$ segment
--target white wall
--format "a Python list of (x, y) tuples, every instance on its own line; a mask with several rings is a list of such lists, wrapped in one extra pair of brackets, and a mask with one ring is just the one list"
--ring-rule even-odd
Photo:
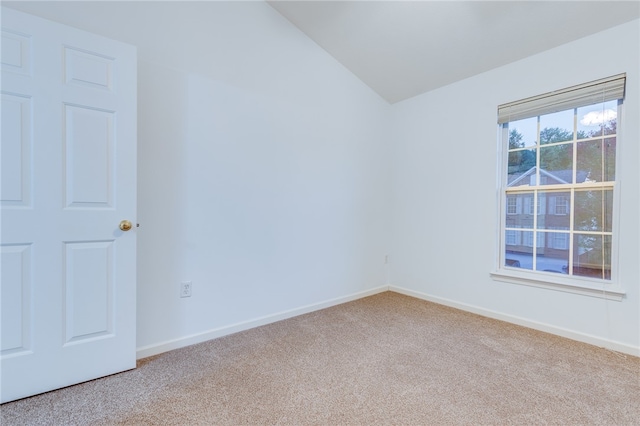
[[(640, 189), (638, 140), (639, 136), (639, 21), (634, 21), (394, 105), (392, 109), (394, 130), (393, 207), (391, 283), (414, 294), (495, 317), (507, 319), (594, 343), (612, 343), (608, 346), (639, 354), (640, 336), (639, 199)], [(496, 267), (497, 215), (496, 195), (497, 169), (497, 105), (615, 74), (627, 72), (627, 90), (619, 155), (620, 165), (618, 169), (621, 187), (619, 274), (628, 296), (621, 302), (493, 281), (488, 274)]]
[[(175, 12), (182, 15), (170, 32), (189, 34), (177, 43), (177, 48), (152, 52), (141, 46), (139, 85), (139, 221), (143, 224), (139, 234), (138, 347), (147, 347), (345, 296), (385, 285), (384, 260), (389, 225), (388, 105), (265, 3), (206, 4), (207, 18), (202, 18), (201, 5), (181, 5), (170, 13), (160, 11), (171, 6), (162, 5), (148, 18), (161, 21)], [(178, 299), (178, 283), (182, 280), (193, 280), (193, 297)], [(192, 41), (194, 36), (207, 42)]]
[[(85, 2), (16, 5), (14, 7), (138, 46), (139, 163), (138, 298), (137, 342), (140, 357), (236, 330), (237, 323), (259, 324), (262, 317), (278, 318), (318, 304), (377, 289), (386, 284), (384, 260), (389, 243), (389, 105), (264, 2)], [(192, 298), (179, 298), (179, 281), (193, 280)]]

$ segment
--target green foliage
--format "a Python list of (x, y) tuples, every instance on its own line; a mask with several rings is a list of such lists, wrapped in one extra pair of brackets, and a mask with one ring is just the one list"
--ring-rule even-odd
[(540, 143), (541, 145), (558, 142), (569, 141), (573, 139), (573, 132), (557, 127), (552, 128), (545, 128), (540, 131)]
[(545, 170), (552, 172), (562, 170), (571, 170), (573, 162), (572, 149), (572, 144), (564, 144), (545, 147), (541, 147), (540, 156), (540, 167)]
[(527, 171), (536, 165), (536, 157), (535, 148), (530, 150), (523, 150), (519, 151), (511, 152), (509, 154), (508, 164), (509, 174), (519, 173), (523, 173)]
[(522, 141), (523, 137), (523, 135), (519, 133), (516, 129), (512, 129), (509, 133), (509, 149), (515, 149), (524, 147), (524, 142)]
[[(515, 173), (521, 173), (528, 170), (535, 165), (536, 158), (535, 154), (535, 150), (521, 150), (523, 151), (510, 152), (508, 161), (509, 171), (510, 174)], [(515, 128), (509, 131), (509, 148), (510, 150), (524, 147), (523, 135), (519, 133)]]

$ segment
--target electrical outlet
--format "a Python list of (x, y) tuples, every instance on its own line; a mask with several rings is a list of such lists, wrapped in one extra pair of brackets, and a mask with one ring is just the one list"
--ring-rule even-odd
[(183, 298), (187, 297), (191, 297), (192, 289), (192, 282), (190, 281), (185, 281), (180, 283), (180, 297)]

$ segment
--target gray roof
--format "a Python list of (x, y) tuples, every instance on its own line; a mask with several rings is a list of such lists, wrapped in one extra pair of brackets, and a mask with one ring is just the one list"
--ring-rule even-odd
[[(569, 169), (562, 170), (548, 171), (540, 168), (540, 174), (549, 178), (555, 181), (554, 183), (560, 184), (571, 183), (573, 175), (573, 170)], [(523, 180), (536, 173), (537, 166), (535, 166), (525, 172), (509, 174), (508, 177), (508, 186), (518, 186), (517, 184)], [(589, 174), (589, 171), (579, 170), (576, 173), (576, 183), (581, 183), (585, 182)]]

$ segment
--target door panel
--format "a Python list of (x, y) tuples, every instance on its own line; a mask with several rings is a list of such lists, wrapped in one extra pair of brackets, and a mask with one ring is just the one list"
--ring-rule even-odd
[(0, 195), (2, 272), (1, 301), (2, 334), (0, 352), (0, 400), (4, 402), (111, 374), (135, 367), (135, 270), (136, 229), (124, 233), (118, 226), (124, 218), (135, 223), (136, 205), (136, 56), (134, 47), (2, 7), (2, 182)]
[(3, 70), (25, 75), (31, 75), (31, 48), (30, 37), (27, 35), (2, 29), (2, 66)]
[(0, 194), (2, 207), (16, 206), (29, 207), (31, 200), (30, 191), (32, 179), (31, 174), (32, 157), (31, 152), (31, 139), (32, 131), (30, 118), (32, 113), (30, 97), (2, 93), (2, 130), (1, 135), (2, 139), (1, 174), (1, 185)]
[(112, 297), (114, 293), (113, 260), (114, 240), (109, 241), (65, 243), (65, 261), (66, 265), (65, 276), (65, 303), (64, 310), (66, 325), (65, 343), (77, 342), (98, 337), (111, 336), (113, 331), (114, 305)]
[(66, 188), (65, 198), (67, 207), (100, 208), (112, 208), (115, 186), (115, 160), (114, 125), (115, 119), (113, 111), (106, 111), (83, 106), (65, 105), (65, 158), (66, 168), (65, 172)]
[(65, 60), (65, 79), (67, 84), (110, 91), (112, 90), (114, 58), (103, 56), (95, 52), (87, 52), (65, 46), (64, 54)]
[(31, 346), (31, 315), (30, 308), (32, 303), (31, 290), (32, 284), (30, 275), (31, 245), (5, 245), (1, 247), (2, 274), (1, 272), (2, 318), (0, 355), (8, 355), (28, 351)]

